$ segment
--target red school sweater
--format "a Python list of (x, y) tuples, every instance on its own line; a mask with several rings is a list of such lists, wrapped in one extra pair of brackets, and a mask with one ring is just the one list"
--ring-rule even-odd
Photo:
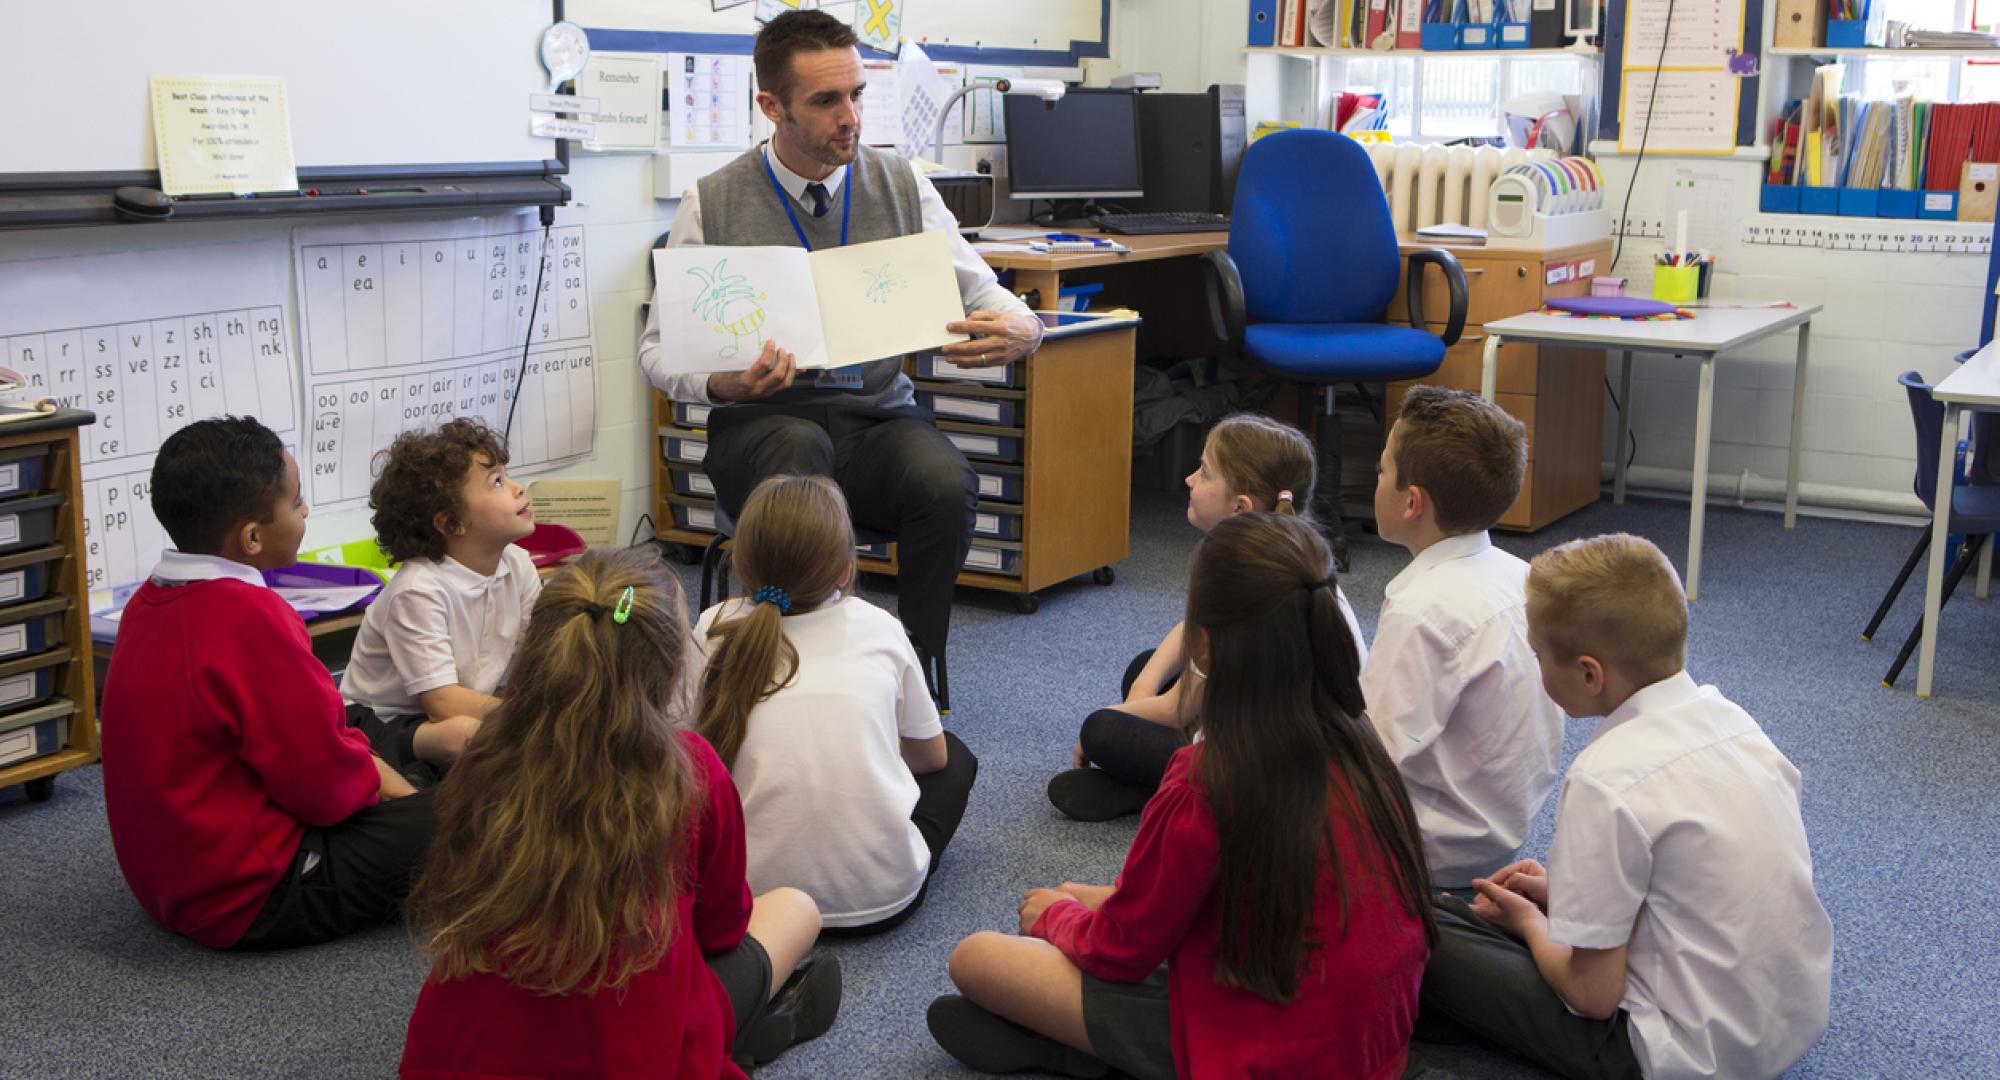
[(1309, 954), (1294, 1000), (1282, 1006), (1216, 981), (1214, 958), (1220, 934), (1218, 827), (1193, 772), (1199, 745), (1178, 750), (1148, 805), (1112, 896), (1095, 912), (1068, 899), (1051, 905), (1032, 928), (1033, 935), (1048, 940), (1085, 971), (1107, 981), (1139, 981), (1167, 962), (1173, 1055), (1181, 1078), (1398, 1077), (1404, 1067), (1428, 950), (1421, 921), (1396, 900), (1381, 847), (1343, 813), (1332, 816), (1332, 837), (1348, 881), (1345, 931), (1328, 863), (1321, 861), (1312, 933), (1323, 947)]
[(242, 937), (293, 860), (307, 826), (333, 826), (378, 799), (380, 780), (364, 735), (346, 726), (344, 706), (297, 613), (271, 590), (230, 578), (170, 585), (147, 582), (129, 599), (107, 680), (102, 707), (102, 756), (107, 816), (119, 866), (139, 903), (159, 925), (213, 948), (227, 948)]
[(669, 951), (655, 967), (635, 974), (624, 989), (543, 997), (492, 973), (446, 982), (427, 979), (410, 1021), (399, 1073), (406, 1080), (459, 1080), (533, 1077), (551, 1080), (598, 1078), (743, 1079), (728, 1055), (736, 1027), (732, 1003), (704, 957), (732, 951), (743, 941), (751, 913), (742, 808), (728, 772), (707, 742), (691, 732), (681, 736), (704, 790), (689, 812), (690, 836)]

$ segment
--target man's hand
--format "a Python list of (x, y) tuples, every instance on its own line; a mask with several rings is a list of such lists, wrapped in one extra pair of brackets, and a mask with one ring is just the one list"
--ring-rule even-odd
[(1491, 880), (1509, 890), (1525, 897), (1546, 913), (1548, 900), (1548, 883), (1546, 870), (1537, 860), (1525, 859), (1502, 868), (1491, 876)]
[(1030, 936), (1034, 926), (1048, 907), (1059, 901), (1073, 898), (1061, 891), (1045, 888), (1035, 888), (1026, 893), (1018, 909), (1019, 919), (1019, 933), (1023, 936)]
[(712, 402), (731, 403), (753, 401), (767, 397), (791, 386), (796, 373), (794, 354), (777, 347), (774, 342), (766, 341), (758, 360), (742, 372), (716, 372), (708, 377), (706, 389)]
[(967, 315), (965, 319), (947, 324), (947, 332), (973, 335), (971, 340), (946, 344), (940, 350), (951, 362), (961, 367), (976, 368), (999, 366), (1027, 356), (1039, 344), (1041, 323), (1034, 315), (1013, 314), (991, 311), (976, 311)]
[(1547, 916), (1528, 897), (1480, 877), (1472, 883), (1479, 893), (1471, 905), (1473, 911), (1483, 919), (1520, 939), (1527, 940), (1535, 927), (1546, 928)]

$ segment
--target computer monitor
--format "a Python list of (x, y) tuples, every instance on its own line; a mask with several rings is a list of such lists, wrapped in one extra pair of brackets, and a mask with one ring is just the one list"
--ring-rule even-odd
[(1008, 178), (1012, 196), (1018, 199), (1077, 200), (1143, 195), (1137, 96), (1133, 91), (1072, 89), (1052, 105), (1030, 95), (1008, 95), (1003, 98), (1008, 154)]

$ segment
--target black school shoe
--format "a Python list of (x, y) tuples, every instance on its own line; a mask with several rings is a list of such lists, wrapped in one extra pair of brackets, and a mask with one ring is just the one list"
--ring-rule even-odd
[(1115, 779), (1100, 769), (1087, 767), (1058, 773), (1048, 784), (1048, 796), (1053, 805), (1068, 817), (1079, 821), (1100, 822), (1139, 812), (1151, 798), (1153, 790)]
[(996, 1074), (1038, 1071), (1093, 1080), (1110, 1075), (1110, 1068), (1103, 1061), (986, 1011), (960, 995), (943, 995), (934, 1000), (927, 1012), (927, 1026), (938, 1044), (960, 1062), (981, 1073)]
[(830, 1028), (838, 1013), (842, 991), (841, 967), (837, 956), (810, 952), (746, 1033), (743, 1049), (758, 1066), (772, 1061), (790, 1047), (818, 1037)]

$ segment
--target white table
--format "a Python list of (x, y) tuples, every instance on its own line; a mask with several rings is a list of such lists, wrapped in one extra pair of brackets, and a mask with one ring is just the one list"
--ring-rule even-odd
[(1784, 519), (1785, 529), (1795, 526), (1798, 465), (1810, 321), (1822, 309), (1818, 304), (1786, 307), (1701, 308), (1694, 319), (1656, 322), (1574, 318), (1537, 312), (1485, 323), (1481, 395), (1490, 402), (1495, 398), (1501, 344), (1519, 342), (1621, 351), (1619, 416), (1614, 469), (1614, 503), (1623, 504), (1625, 491), (1625, 445), (1629, 429), (1632, 355), (1636, 352), (1699, 358), (1700, 365), (1685, 595), (1693, 601), (1698, 594), (1711, 432), (1715, 358), (1720, 354), (1791, 328), (1797, 327), (1796, 365)]
[[(1934, 503), (1933, 533), (1930, 546), (1918, 674), (1917, 693), (1921, 698), (1931, 696), (1932, 691), (1939, 615), (1942, 599), (1946, 539), (1952, 498), (1953, 471), (1960, 414), (1966, 409), (2000, 409), (2000, 351), (1996, 351), (1996, 343), (1990, 343), (1933, 388), (1933, 397), (1945, 405)], [(1981, 596), (1990, 570), (1991, 542), (1981, 554), (1980, 576)]]

